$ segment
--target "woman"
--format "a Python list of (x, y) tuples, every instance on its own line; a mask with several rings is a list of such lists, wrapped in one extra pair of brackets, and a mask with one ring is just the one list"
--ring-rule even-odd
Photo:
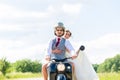
[[(78, 49), (79, 50), (75, 53), (78, 55), (77, 58), (76, 58), (72, 60), (75, 66), (75, 72), (76, 78), (73, 79), (75, 80), (99, 80), (99, 79), (92, 65), (89, 61), (85, 53), (83, 52), (85, 51), (81, 51)], [(64, 37), (65, 39), (69, 39), (71, 37), (72, 33), (68, 30), (66, 30)], [(67, 50), (66, 48), (67, 52), (70, 52)]]

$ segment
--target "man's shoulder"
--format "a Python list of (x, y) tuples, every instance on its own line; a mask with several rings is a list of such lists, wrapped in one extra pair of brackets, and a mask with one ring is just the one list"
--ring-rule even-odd
[(49, 43), (52, 43), (56, 41), (56, 38), (53, 38), (49, 40)]
[(56, 39), (57, 38), (52, 38), (51, 41), (55, 41)]
[(50, 41), (56, 40), (56, 36), (55, 38), (51, 38)]
[(49, 38), (48, 43), (51, 43), (54, 39), (55, 41), (55, 38), (53, 39), (54, 38), (50, 39)]

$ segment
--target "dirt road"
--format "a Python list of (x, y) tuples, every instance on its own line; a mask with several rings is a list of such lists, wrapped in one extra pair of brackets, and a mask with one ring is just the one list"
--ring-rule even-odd
[(41, 78), (22, 78), (20, 79), (14, 79), (17, 80), (44, 80)]

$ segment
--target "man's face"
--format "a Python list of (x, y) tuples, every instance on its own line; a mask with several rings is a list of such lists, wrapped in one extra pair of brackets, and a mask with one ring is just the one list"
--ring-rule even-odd
[(63, 36), (64, 32), (62, 28), (60, 27), (58, 27), (55, 32), (57, 34), (55, 35), (59, 37)]

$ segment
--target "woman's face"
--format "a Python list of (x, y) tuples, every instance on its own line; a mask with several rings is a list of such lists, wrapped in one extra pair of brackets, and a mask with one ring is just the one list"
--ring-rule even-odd
[(71, 33), (69, 32), (65, 32), (64, 38), (65, 37), (67, 39), (69, 39), (71, 35)]

